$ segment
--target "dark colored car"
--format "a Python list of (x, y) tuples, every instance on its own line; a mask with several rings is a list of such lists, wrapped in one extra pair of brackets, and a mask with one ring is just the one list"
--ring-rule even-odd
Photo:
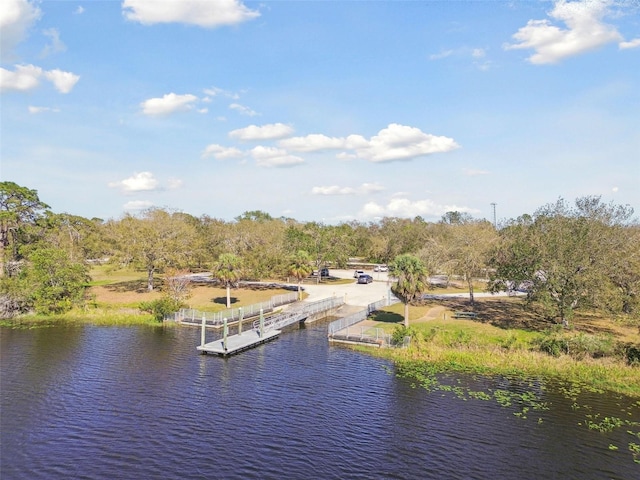
[(365, 275), (360, 275), (357, 280), (357, 283), (362, 284), (366, 284), (371, 283), (373, 282), (373, 278), (371, 275), (363, 274)]
[(328, 268), (322, 268), (320, 271), (321, 278), (322, 277), (328, 277), (330, 276)]

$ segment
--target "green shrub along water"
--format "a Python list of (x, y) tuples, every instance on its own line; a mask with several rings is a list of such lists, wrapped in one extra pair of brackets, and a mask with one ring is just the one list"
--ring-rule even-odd
[(397, 362), (415, 361), (427, 365), (439, 372), (465, 372), (493, 375), (517, 376), (523, 378), (541, 378), (554, 379), (587, 387), (596, 390), (607, 390), (640, 398), (640, 344), (619, 341), (609, 334), (592, 334), (562, 329), (554, 329), (542, 332), (498, 329), (485, 324), (424, 322), (412, 325), (407, 328), (400, 325), (393, 326), (392, 341), (397, 346), (402, 345), (405, 338), (410, 337), (409, 348), (376, 349), (375, 354), (389, 358)]
[(184, 306), (183, 303), (168, 297), (161, 297), (163, 298), (145, 302), (141, 302), (139, 307), (141, 311), (152, 314), (154, 319), (158, 321), (163, 321), (164, 318), (174, 313)]

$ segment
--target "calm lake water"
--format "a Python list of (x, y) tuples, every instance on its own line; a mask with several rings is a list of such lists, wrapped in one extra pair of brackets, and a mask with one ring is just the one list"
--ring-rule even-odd
[[(619, 418), (627, 422), (640, 422), (640, 405), (623, 398), (601, 395), (584, 395), (572, 400), (550, 388), (543, 389), (502, 379), (462, 377), (447, 380), (457, 386), (459, 392), (428, 391), (396, 376), (390, 363), (328, 343), (326, 323), (284, 333), (277, 340), (227, 359), (197, 354), (200, 330), (186, 327), (137, 328), (55, 327), (26, 330), (0, 329), (1, 402), (0, 421), (1, 449), (0, 478), (6, 479), (520, 479), (640, 479), (640, 469), (628, 448), (640, 426), (623, 426), (604, 433), (588, 429), (585, 419)], [(538, 401), (546, 402), (548, 410), (523, 412), (522, 406), (460, 395), (459, 391), (533, 391)]]

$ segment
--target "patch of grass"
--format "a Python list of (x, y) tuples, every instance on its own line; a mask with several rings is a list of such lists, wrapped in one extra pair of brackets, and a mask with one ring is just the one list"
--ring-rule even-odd
[[(155, 279), (153, 292), (147, 290), (146, 273), (127, 270), (110, 271), (105, 265), (93, 268), (91, 272), (92, 281), (87, 291), (87, 296), (90, 305), (100, 308), (111, 308), (136, 309), (141, 303), (159, 300), (163, 294), (162, 276), (158, 275)], [(226, 288), (210, 283), (194, 283), (191, 288), (189, 297), (185, 303), (191, 308), (208, 312), (214, 312), (226, 309)], [(273, 296), (292, 292), (284, 289), (262, 288), (258, 286), (247, 286), (231, 289), (232, 307), (255, 304), (267, 301)]]
[(146, 273), (128, 269), (115, 269), (109, 265), (98, 265), (91, 268), (90, 274), (91, 280), (90, 285), (107, 285), (130, 281), (146, 281)]
[[(427, 314), (431, 307), (430, 305), (410, 305), (409, 310), (409, 319), (410, 323), (414, 322), (423, 317)], [(399, 322), (402, 322), (404, 318), (404, 304), (400, 302), (389, 306), (382, 309), (377, 313), (383, 314), (385, 312), (395, 314)]]
[(99, 309), (83, 310), (77, 309), (63, 315), (49, 316), (45, 317), (34, 315), (24, 315), (6, 322), (1, 326), (8, 326), (12, 328), (36, 328), (62, 324), (86, 324), (106, 326), (126, 326), (141, 325), (158, 326), (163, 324), (157, 321), (152, 315), (133, 310), (119, 309)]
[(404, 321), (403, 313), (399, 313), (391, 311), (385, 310), (381, 310), (372, 313), (369, 318), (374, 321), (383, 323), (392, 324), (400, 324)]
[[(146, 273), (129, 270), (111, 270), (109, 266), (103, 265), (94, 267), (91, 272), (92, 281), (86, 290), (86, 307), (76, 309), (64, 315), (43, 317), (35, 315), (23, 315), (14, 319), (3, 321), (0, 325), (15, 328), (31, 328), (62, 323), (87, 323), (101, 325), (159, 325), (150, 313), (141, 312), (140, 306), (159, 301), (164, 295), (161, 275), (156, 276), (153, 292), (147, 290)], [(185, 303), (191, 308), (207, 312), (218, 312), (226, 309), (226, 288), (209, 283), (193, 283), (190, 296)], [(260, 285), (249, 284), (231, 290), (232, 307), (251, 305), (267, 301), (276, 295), (294, 293), (289, 290)]]
[[(456, 299), (430, 302), (423, 305), (410, 307), (410, 329), (415, 332), (410, 349), (366, 349), (371, 352), (398, 362), (410, 361), (430, 365), (439, 372), (466, 372), (493, 375), (556, 379), (596, 391), (608, 390), (640, 398), (640, 370), (617, 356), (607, 356), (614, 340), (626, 339), (640, 344), (640, 337), (632, 326), (627, 327), (592, 314), (576, 316), (569, 332), (522, 309), (522, 299), (478, 299), (472, 309), (480, 314), (478, 319), (452, 319), (450, 312), (461, 309), (469, 310), (468, 302)], [(559, 328), (559, 334), (571, 337), (571, 349), (577, 351), (575, 356), (563, 354), (556, 357), (540, 351), (541, 341)], [(403, 304), (395, 304), (372, 316), (377, 321), (371, 328), (381, 328), (390, 334), (402, 320)], [(435, 317), (427, 315), (430, 310), (444, 313)]]
[(460, 344), (449, 346), (436, 344), (429, 342), (419, 341), (413, 343), (409, 349), (368, 349), (370, 353), (382, 356), (396, 362), (415, 362), (429, 365), (438, 372), (461, 372), (488, 375), (514, 376), (520, 378), (540, 378), (555, 379), (582, 386), (593, 391), (610, 391), (640, 398), (640, 376), (636, 367), (629, 366), (613, 359), (589, 359), (579, 360), (566, 356), (555, 358), (540, 352), (525, 350), (515, 352), (473, 344)]

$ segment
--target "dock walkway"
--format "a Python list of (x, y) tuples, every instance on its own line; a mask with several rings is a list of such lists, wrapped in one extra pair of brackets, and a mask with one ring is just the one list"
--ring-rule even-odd
[(239, 334), (226, 337), (226, 346), (224, 337), (197, 347), (197, 349), (203, 353), (211, 353), (225, 356), (234, 354), (277, 338), (281, 332), (280, 330), (273, 330), (265, 331), (261, 337), (259, 331), (252, 329)]
[(229, 323), (225, 317), (223, 321), (223, 337), (210, 342), (206, 342), (206, 318), (201, 319), (201, 344), (196, 349), (204, 354), (211, 353), (225, 356), (240, 352), (274, 339), (280, 335), (282, 329), (290, 325), (303, 322), (311, 317), (328, 313), (342, 306), (344, 302), (342, 298), (331, 297), (316, 302), (306, 303), (302, 302), (292, 308), (266, 319), (261, 310), (259, 320), (254, 320), (252, 329), (233, 335), (228, 335)]

